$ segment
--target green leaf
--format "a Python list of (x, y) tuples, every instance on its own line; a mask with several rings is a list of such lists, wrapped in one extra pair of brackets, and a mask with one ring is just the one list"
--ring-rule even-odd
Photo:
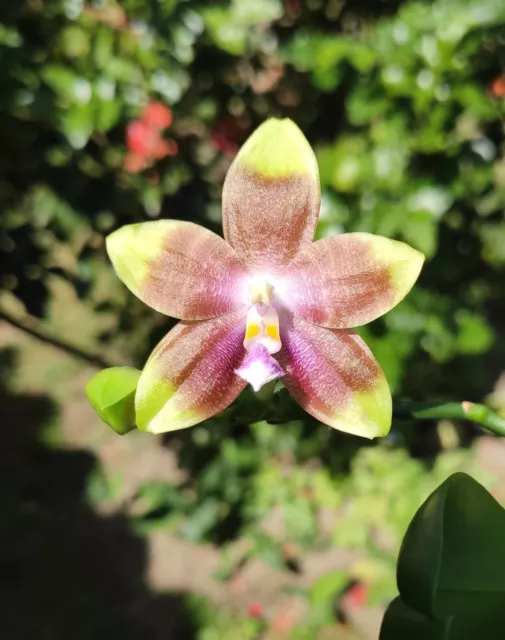
[(310, 601), (314, 604), (330, 601), (338, 596), (345, 588), (349, 582), (349, 576), (347, 572), (341, 571), (334, 571), (320, 577), (313, 585), (310, 591)]
[(270, 536), (261, 532), (257, 532), (252, 535), (254, 546), (250, 554), (262, 560), (271, 567), (276, 570), (283, 571), (286, 567), (286, 563), (278, 542)]
[(45, 66), (41, 74), (42, 79), (62, 98), (72, 103), (78, 102), (80, 82), (88, 82), (73, 70), (59, 65), (54, 64)]
[(477, 354), (484, 353), (492, 346), (494, 339), (493, 332), (486, 319), (465, 309), (459, 309), (455, 316), (455, 319), (458, 326), (457, 347), (459, 352), (465, 354)]
[(214, 529), (219, 521), (222, 509), (220, 501), (210, 496), (207, 500), (194, 509), (191, 515), (186, 521), (182, 527), (182, 532), (186, 539), (192, 542), (197, 543), (201, 542), (205, 537), (208, 532)]
[(234, 0), (232, 3), (232, 14), (235, 21), (245, 26), (250, 26), (258, 24), (266, 24), (281, 18), (283, 14), (283, 8), (281, 0)]
[(415, 212), (408, 216), (405, 221), (402, 231), (403, 238), (415, 248), (419, 250), (429, 258), (435, 254), (437, 247), (437, 242), (438, 228), (436, 223), (431, 215), (425, 212)]
[(244, 53), (247, 47), (247, 42), (252, 28), (258, 25), (267, 25), (282, 16), (283, 8), (280, 0), (233, 0), (230, 9), (220, 6), (213, 6), (204, 8), (201, 13), (209, 34), (219, 48), (233, 55), (240, 55)]
[(440, 620), (430, 618), (406, 606), (399, 597), (392, 601), (385, 614), (382, 625), (379, 640), (443, 640), (502, 640), (505, 621), (505, 612), (503, 599), (501, 595), (499, 598), (491, 598), (477, 610), (471, 610), (466, 613)]
[(93, 377), (86, 386), (86, 392), (89, 402), (103, 421), (114, 429), (117, 433), (122, 435), (134, 429), (135, 425), (134, 398), (137, 385), (141, 372), (131, 367), (113, 367), (104, 370)]
[(382, 623), (379, 640), (405, 640), (405, 638), (412, 640), (449, 640), (450, 619), (441, 621), (431, 619), (406, 606), (399, 596), (391, 602), (386, 612)]
[(91, 104), (82, 104), (80, 105), (74, 105), (70, 108), (61, 112), (60, 117), (60, 126), (62, 131), (71, 145), (75, 149), (82, 149), (88, 142), (94, 130), (93, 113)]
[(106, 132), (116, 125), (119, 120), (121, 114), (122, 106), (119, 101), (109, 100), (97, 100), (94, 105), (95, 109), (95, 124), (97, 131)]
[(442, 618), (457, 614), (478, 613), (482, 608), (497, 600), (505, 604), (505, 512), (492, 496), (471, 477), (463, 473), (456, 473), (436, 489), (416, 513), (405, 535), (400, 552), (397, 570), (398, 587), (405, 604), (428, 616)]
[(139, 487), (132, 506), (131, 520), (136, 531), (140, 534), (145, 534), (155, 529), (171, 527), (181, 519), (183, 513), (187, 513), (189, 502), (179, 486), (163, 481), (152, 481), (144, 484)]

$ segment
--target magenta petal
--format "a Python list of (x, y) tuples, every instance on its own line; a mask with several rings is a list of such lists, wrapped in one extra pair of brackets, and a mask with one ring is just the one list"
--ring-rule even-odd
[(203, 322), (179, 322), (165, 337), (154, 350), (145, 366), (137, 386), (135, 401), (137, 426), (142, 430), (159, 433), (187, 428), (215, 415), (229, 406), (246, 386), (245, 382), (234, 374), (235, 368), (241, 365), (245, 351), (243, 345), (245, 313), (240, 310)]
[(387, 435), (391, 424), (391, 396), (386, 379), (379, 365), (363, 340), (353, 330), (334, 330), (316, 326), (296, 317), (284, 317), (281, 321), (282, 348), (278, 355), (279, 361), (286, 372), (282, 382), (296, 401), (309, 413), (329, 426), (345, 432), (370, 438)]
[(267, 383), (283, 376), (285, 372), (276, 360), (271, 356), (266, 348), (261, 344), (255, 344), (246, 355), (240, 366), (235, 371), (236, 374), (251, 385), (256, 393)]

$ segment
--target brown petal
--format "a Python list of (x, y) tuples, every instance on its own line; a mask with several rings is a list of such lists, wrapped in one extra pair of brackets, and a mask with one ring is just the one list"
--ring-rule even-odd
[(251, 271), (274, 275), (279, 274), (294, 257), (301, 247), (308, 245), (312, 241), (319, 214), (320, 190), (317, 163), (310, 145), (298, 127), (290, 120), (270, 119), (261, 125), (246, 142), (235, 159), (226, 177), (223, 192), (223, 226), (225, 238), (234, 248)]
[(289, 266), (284, 278), (277, 284), (277, 293), (290, 310), (301, 317), (316, 324), (336, 328), (345, 328), (363, 325), (386, 313), (404, 298), (415, 282), (419, 274), (425, 257), (404, 243), (365, 233), (350, 233), (317, 241), (299, 253)]
[(144, 302), (158, 311), (177, 318), (188, 320), (201, 320), (219, 316), (247, 303), (247, 288), (248, 276), (244, 266), (231, 247), (220, 237), (208, 230), (193, 223), (173, 220), (162, 220), (124, 226), (107, 238), (107, 249), (117, 274), (128, 288)]

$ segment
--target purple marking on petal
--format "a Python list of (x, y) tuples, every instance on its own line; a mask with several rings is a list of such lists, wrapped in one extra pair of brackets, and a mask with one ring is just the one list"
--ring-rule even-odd
[(257, 392), (267, 383), (283, 376), (286, 373), (276, 360), (272, 358), (267, 349), (261, 344), (255, 344), (245, 356), (239, 368), (235, 369), (234, 372), (253, 387), (254, 391)]

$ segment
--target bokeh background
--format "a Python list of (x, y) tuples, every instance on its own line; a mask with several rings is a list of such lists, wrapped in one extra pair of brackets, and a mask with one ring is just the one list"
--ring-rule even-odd
[(345, 231), (367, 231), (403, 240), (427, 254), (428, 262), (414, 291), (391, 313), (360, 331), (383, 366), (395, 397), (423, 401), (452, 400), (486, 401), (499, 411), (505, 406), (504, 356), (505, 272), (505, 3), (501, 0), (232, 0), (228, 2), (179, 0), (20, 0), (1, 3), (0, 21), (0, 635), (7, 640), (172, 640), (376, 639), (383, 609), (396, 592), (394, 567), (400, 541), (411, 516), (430, 492), (453, 471), (466, 469), (504, 500), (505, 447), (475, 426), (447, 420), (419, 422), (396, 418), (390, 437), (374, 443), (343, 435), (316, 423), (279, 395), (279, 424), (263, 421), (260, 403), (247, 391), (230, 411), (191, 429), (160, 438), (136, 432), (119, 437), (97, 418), (85, 399), (85, 383), (102, 367), (114, 364), (141, 366), (171, 322), (138, 302), (115, 277), (104, 250), (104, 235), (123, 224), (162, 217), (192, 220), (220, 233), (220, 195), (224, 175), (241, 143), (267, 116), (287, 116), (297, 121), (317, 152), (323, 193), (318, 237)]

